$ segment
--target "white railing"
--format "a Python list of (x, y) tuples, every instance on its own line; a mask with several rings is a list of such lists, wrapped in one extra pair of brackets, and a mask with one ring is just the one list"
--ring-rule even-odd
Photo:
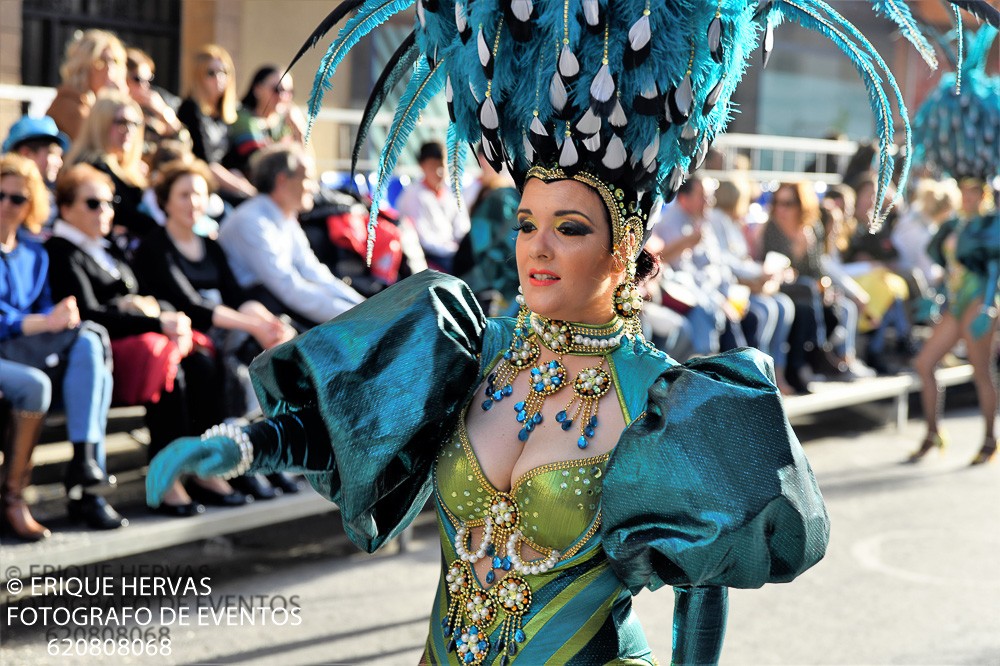
[[(801, 180), (821, 181), (830, 184), (840, 182), (840, 174), (858, 147), (857, 142), (732, 133), (719, 136), (713, 146), (723, 154), (723, 169), (714, 171), (702, 170), (701, 175), (717, 179), (726, 178), (737, 165), (737, 154), (749, 157), (749, 171), (744, 173), (750, 179), (762, 183), (778, 181)], [(362, 116), (362, 110), (343, 108), (330, 108), (321, 110), (316, 121), (316, 127), (331, 126), (336, 148), (326, 154), (317, 149), (318, 166), (321, 171), (348, 171), (350, 167), (350, 153), (357, 128)], [(0, 84), (0, 101), (27, 102), (29, 115), (43, 115), (56, 94), (54, 88)], [(447, 124), (447, 118), (426, 115), (419, 120), (422, 127), (437, 130), (443, 137)], [(392, 119), (392, 113), (382, 112), (376, 117), (373, 134), (388, 127)], [(361, 160), (358, 170), (373, 171), (375, 166), (373, 160)], [(806, 171), (812, 164), (818, 164), (820, 171)], [(412, 174), (416, 169), (401, 168), (400, 172)], [(6, 128), (0, 128), (0, 133), (6, 134)]]

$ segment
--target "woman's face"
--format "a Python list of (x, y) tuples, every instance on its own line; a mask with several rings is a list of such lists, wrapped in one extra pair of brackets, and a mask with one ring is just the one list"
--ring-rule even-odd
[(967, 183), (960, 186), (962, 202), (962, 211), (965, 216), (974, 216), (978, 214), (983, 202), (985, 198), (985, 191), (983, 186), (977, 183)]
[(60, 208), (61, 218), (93, 239), (103, 238), (110, 232), (114, 215), (112, 190), (106, 183), (99, 181), (85, 181), (77, 188), (75, 200), (69, 206), (65, 205)]
[(176, 179), (171, 187), (168, 200), (166, 202), (164, 211), (167, 215), (169, 224), (178, 224), (187, 229), (192, 229), (197, 220), (204, 216), (207, 207), (209, 194), (207, 183), (202, 176), (195, 174), (187, 174)]
[(230, 73), (221, 59), (215, 58), (210, 61), (199, 84), (201, 88), (202, 96), (211, 103), (217, 103), (225, 91), (229, 81)]
[(95, 94), (106, 88), (121, 90), (126, 90), (126, 68), (125, 63), (117, 60), (111, 48), (107, 46), (91, 65), (89, 79), (90, 89)]
[(150, 98), (151, 86), (154, 76), (151, 68), (148, 63), (142, 62), (136, 65), (135, 70), (128, 73), (127, 83), (130, 96), (135, 100), (144, 103)]
[(794, 189), (789, 187), (780, 187), (775, 193), (772, 202), (772, 214), (776, 222), (782, 225), (793, 226), (797, 226), (801, 221), (801, 204), (798, 199), (798, 195)]
[(142, 125), (142, 117), (130, 106), (123, 106), (116, 110), (108, 131), (107, 152), (120, 158), (131, 149), (133, 142), (141, 140), (140, 129)]
[(258, 84), (254, 91), (258, 104), (258, 115), (265, 117), (276, 111), (280, 113), (284, 111), (291, 102), (293, 97), (293, 82), (290, 74), (282, 77), (280, 72), (274, 72)]
[(29, 211), (30, 195), (25, 178), (17, 175), (5, 175), (0, 180), (0, 192), (3, 198), (0, 202), (0, 219), (6, 227), (22, 225), (27, 216)]
[(597, 192), (581, 183), (569, 179), (548, 183), (532, 178), (526, 184), (518, 210), (516, 255), (519, 279), (527, 306), (534, 312), (550, 318), (590, 324), (604, 324), (613, 318), (612, 298), (614, 289), (623, 277), (623, 269), (613, 266), (610, 226), (606, 209)]

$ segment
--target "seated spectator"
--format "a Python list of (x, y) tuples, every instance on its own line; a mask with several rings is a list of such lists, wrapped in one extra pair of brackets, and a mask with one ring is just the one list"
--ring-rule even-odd
[(941, 224), (952, 218), (961, 203), (961, 194), (954, 180), (950, 179), (940, 182), (929, 179), (923, 179), (917, 183), (912, 204), (907, 212), (901, 216), (891, 235), (892, 244), (898, 253), (897, 268), (905, 276), (912, 276), (915, 292), (926, 296), (932, 287), (939, 285), (944, 277), (944, 270), (932, 260), (928, 252), (928, 245)]
[(842, 291), (838, 291), (824, 269), (825, 237), (820, 217), (821, 211), (818, 199), (810, 182), (783, 183), (773, 195), (771, 216), (763, 231), (761, 249), (763, 253), (774, 252), (787, 256), (791, 263), (792, 280), (782, 285), (782, 290), (793, 299), (796, 312), (789, 340), (789, 356), (786, 372), (788, 382), (798, 393), (809, 393), (804, 372), (808, 360), (814, 371), (843, 378), (872, 375), (871, 370), (857, 361), (854, 340), (857, 325), (858, 305)]
[(51, 531), (32, 517), (23, 493), (31, 482), (32, 463), (31, 458), (51, 402), (51, 381), (43, 371), (28, 365), (5, 359), (0, 359), (0, 397), (10, 405), (9, 411), (2, 405), (8, 424), (0, 422), (0, 438), (3, 450), (4, 466), (0, 476), (0, 502), (3, 508), (0, 518), (5, 532), (9, 530), (19, 539), (25, 541), (39, 541), (51, 536)]
[(36, 165), (49, 191), (50, 217), (43, 225), (42, 235), (54, 219), (56, 212), (54, 204), (54, 183), (63, 164), (63, 155), (69, 146), (69, 140), (65, 133), (59, 131), (52, 119), (47, 116), (36, 118), (25, 115), (10, 128), (9, 133), (2, 146), (2, 153), (14, 153), (32, 160)]
[[(162, 169), (155, 187), (160, 206), (167, 214), (165, 226), (151, 233), (137, 250), (133, 264), (142, 291), (170, 303), (190, 316), (193, 328), (205, 334), (213, 342), (218, 367), (225, 380), (225, 389), (219, 402), (223, 403), (223, 416), (241, 418), (260, 408), (255, 399), (248, 405), (253, 393), (239, 378), (247, 375), (248, 362), (261, 351), (291, 339), (295, 333), (293, 328), (271, 313), (259, 303), (248, 299), (235, 281), (222, 249), (215, 241), (195, 235), (194, 227), (204, 215), (213, 176), (204, 161), (174, 161)], [(234, 487), (259, 499), (269, 499), (276, 494), (263, 480), (241, 477), (230, 481)]]
[(174, 107), (165, 99), (164, 94), (178, 101), (176, 97), (154, 87), (155, 63), (145, 51), (137, 48), (128, 48), (126, 64), (127, 74), (126, 81), (130, 97), (139, 104), (144, 116), (144, 155), (152, 154), (162, 139), (178, 139), (185, 142), (191, 141), (189, 135), (183, 123), (178, 119)]
[(72, 141), (76, 141), (99, 93), (108, 90), (115, 90), (127, 94), (126, 75), (126, 54), (124, 46), (114, 34), (103, 30), (91, 29), (79, 33), (67, 44), (64, 62), (60, 68), (61, 82), (54, 100), (45, 114), (54, 119), (58, 128), (69, 136)]
[(365, 299), (332, 273), (314, 254), (296, 216), (313, 206), (313, 193), (316, 188), (313, 159), (300, 147), (279, 144), (266, 148), (255, 158), (253, 181), (260, 194), (240, 205), (222, 223), (218, 239), (225, 252), (234, 275), (249, 297), (264, 304), (269, 311), (288, 315), (297, 320), (302, 328), (309, 328), (336, 316)]
[(774, 362), (776, 383), (782, 394), (791, 394), (795, 391), (784, 378), (787, 359), (788, 338), (794, 318), (794, 304), (790, 297), (780, 292), (784, 272), (768, 271), (763, 264), (752, 259), (748, 245), (745, 222), (749, 207), (750, 193), (749, 185), (741, 181), (721, 181), (715, 191), (715, 207), (709, 212), (708, 220), (722, 248), (722, 258), (738, 281), (750, 290), (748, 306), (755, 317), (745, 317), (741, 323), (748, 343), (770, 355)]
[(255, 72), (248, 90), (241, 101), (236, 120), (229, 128), (230, 151), (225, 165), (246, 174), (250, 172), (250, 159), (258, 151), (267, 146), (278, 143), (293, 143), (302, 145), (307, 124), (302, 113), (295, 105), (293, 99), (294, 90), (291, 74), (283, 74), (276, 66), (268, 65), (260, 68)]
[[(177, 140), (167, 139), (161, 141), (156, 151), (149, 160), (150, 175), (149, 182), (154, 184), (158, 181), (161, 169), (172, 162), (181, 161), (188, 163), (192, 162), (196, 159), (187, 145)], [(219, 225), (216, 220), (225, 214), (225, 202), (213, 192), (209, 196), (208, 206), (194, 227), (194, 231), (197, 235), (215, 239), (218, 234)], [(144, 190), (141, 210), (150, 216), (162, 227), (166, 221), (166, 213), (160, 208), (153, 185)]]
[[(65, 405), (67, 434), (74, 447), (64, 482), (69, 499), (68, 510), (71, 520), (84, 522), (93, 529), (113, 529), (129, 524), (99, 495), (114, 486), (114, 478), (105, 472), (105, 433), (113, 386), (102, 330), (91, 326), (81, 327), (81, 314), (74, 296), (64, 295), (53, 301), (48, 280), (49, 258), (42, 246), (28, 239), (20, 230), (24, 226), (36, 229), (48, 215), (48, 196), (42, 179), (34, 162), (11, 153), (0, 158), (0, 333), (0, 374), (7, 375), (6, 361), (24, 364), (47, 373), (50, 383), (60, 387), (59, 396)], [(21, 496), (31, 477), (31, 450), (38, 438), (44, 414), (14, 414), (15, 448), (10, 457), (5, 501), (6, 517), (17, 535), (30, 541), (46, 537), (48, 532), (31, 518)]]
[[(51, 258), (50, 277), (52, 290), (56, 297), (75, 296), (83, 317), (102, 324), (109, 331), (115, 363), (115, 403), (144, 405), (151, 442), (149, 452), (151, 457), (177, 437), (199, 434), (224, 418), (218, 397), (224, 389), (211, 352), (211, 342), (200, 333), (192, 332), (190, 319), (167, 302), (139, 293), (137, 280), (119, 248), (105, 240), (113, 221), (114, 184), (109, 176), (83, 163), (66, 170), (57, 181), (57, 197), (60, 213), (51, 239), (45, 244)], [(193, 516), (205, 510), (193, 500), (227, 506), (246, 504), (247, 499), (219, 478), (194, 478), (184, 487), (176, 483), (160, 513), (178, 517)]]
[(468, 215), (461, 210), (445, 178), (444, 149), (439, 142), (428, 142), (420, 147), (417, 159), (423, 175), (422, 179), (407, 186), (402, 193), (397, 203), (397, 209), (401, 217), (409, 219), (415, 227), (429, 267), (446, 272), (451, 272), (454, 256), (458, 249), (459, 242), (468, 234), (470, 227)]
[(229, 128), (237, 119), (234, 66), (231, 57), (227, 51), (218, 45), (210, 44), (201, 48), (195, 55), (195, 64), (190, 92), (178, 109), (178, 117), (188, 128), (192, 141), (192, 151), (194, 155), (208, 164), (218, 184), (221, 196), (229, 203), (235, 205), (256, 194), (256, 190), (242, 172), (223, 167), (222, 163), (230, 149)]
[[(660, 283), (669, 301), (665, 302), (679, 308), (692, 325), (694, 352), (700, 355), (711, 354), (747, 344), (739, 323), (747, 311), (740, 311), (727, 297), (728, 287), (736, 281), (732, 272), (722, 260), (722, 249), (711, 225), (705, 224), (709, 198), (704, 182), (694, 175), (682, 184), (674, 201), (663, 207), (652, 232), (664, 243), (658, 254), (665, 267)], [(672, 298), (675, 288), (690, 297), (682, 306)]]
[(143, 114), (138, 104), (124, 93), (109, 90), (99, 97), (66, 159), (66, 165), (88, 164), (108, 175), (114, 184), (114, 217), (117, 235), (128, 237), (127, 250), (133, 249), (144, 236), (157, 227), (155, 220), (140, 209), (142, 196), (147, 183), (142, 155)]

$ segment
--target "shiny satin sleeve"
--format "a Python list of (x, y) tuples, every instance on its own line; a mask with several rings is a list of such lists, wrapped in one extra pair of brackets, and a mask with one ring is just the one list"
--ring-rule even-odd
[(673, 623), (673, 647), (671, 663), (675, 665), (700, 664), (715, 664), (719, 662), (725, 633), (728, 609), (728, 588), (717, 586), (701, 586), (697, 587), (674, 587), (675, 601)]
[(788, 582), (822, 558), (828, 541), (829, 523), (823, 499), (803, 451), (785, 417), (769, 358), (756, 350), (744, 349), (695, 360), (666, 369), (649, 388), (646, 412), (629, 426), (612, 454), (604, 480), (602, 542), (617, 575), (632, 592), (664, 586), (726, 586), (751, 589), (769, 582)]
[(371, 552), (398, 532), (417, 514), (429, 495), (431, 464), (480, 378), (479, 358), (486, 322), (470, 289), (456, 278), (425, 270), (387, 289), (332, 320), (260, 356), (251, 364), (251, 376), (264, 413), (269, 419), (249, 432), (256, 451), (252, 471), (303, 470), (316, 490), (338, 504), (346, 532), (357, 546)]

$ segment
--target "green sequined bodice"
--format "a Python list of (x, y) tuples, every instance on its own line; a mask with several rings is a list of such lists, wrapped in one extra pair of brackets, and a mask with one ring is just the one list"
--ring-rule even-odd
[[(598, 512), (604, 471), (609, 454), (547, 464), (529, 470), (515, 482), (509, 493), (519, 505), (523, 534), (528, 541), (540, 546), (565, 551), (591, 527)], [(469, 522), (484, 518), (488, 511), (491, 498), (498, 492), (483, 474), (470, 444), (462, 420), (457, 431), (442, 451), (436, 464), (437, 491), (445, 508), (458, 521)]]

